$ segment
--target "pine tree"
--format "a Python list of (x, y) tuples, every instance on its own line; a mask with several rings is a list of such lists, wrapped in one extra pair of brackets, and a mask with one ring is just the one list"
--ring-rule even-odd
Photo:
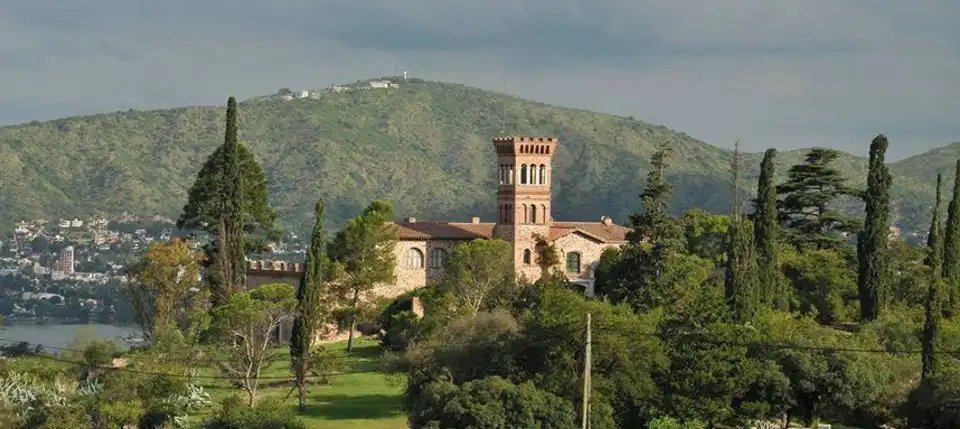
[(831, 165), (840, 154), (836, 150), (815, 147), (808, 152), (804, 163), (792, 166), (788, 172), (788, 180), (777, 188), (777, 193), (784, 196), (780, 206), (780, 220), (787, 225), (783, 231), (785, 240), (799, 249), (810, 248), (820, 250), (839, 248), (846, 240), (842, 233), (857, 233), (861, 226), (861, 222), (854, 218), (842, 215), (837, 211), (829, 208), (829, 205), (842, 196), (859, 196), (859, 193), (846, 185), (846, 180), (841, 173)]
[(677, 298), (675, 267), (670, 263), (683, 247), (682, 230), (679, 220), (669, 214), (668, 209), (673, 187), (664, 181), (664, 173), (668, 165), (670, 146), (662, 145), (651, 157), (652, 168), (647, 175), (646, 189), (640, 194), (643, 210), (630, 216), (632, 230), (627, 237), (628, 243), (624, 246), (621, 257), (610, 271), (610, 281), (601, 282), (595, 292), (598, 296), (604, 296), (617, 303), (629, 303), (637, 312), (673, 302)]
[(668, 209), (673, 190), (672, 186), (664, 180), (664, 173), (669, 164), (669, 159), (671, 152), (670, 144), (662, 144), (652, 156), (650, 162), (652, 167), (648, 173), (646, 186), (643, 192), (639, 195), (642, 202), (642, 211), (629, 216), (632, 229), (628, 234), (627, 238), (629, 242), (637, 244), (645, 241), (651, 243), (678, 241), (682, 232), (679, 223), (676, 218), (670, 215)]
[(732, 169), (733, 176), (732, 185), (732, 209), (728, 233), (728, 242), (725, 284), (726, 298), (737, 320), (743, 322), (750, 320), (757, 310), (760, 304), (760, 299), (757, 284), (757, 260), (754, 251), (754, 236), (753, 225), (743, 214), (738, 186), (741, 167), (741, 156), (738, 143), (735, 148)]
[(302, 411), (305, 406), (307, 391), (307, 379), (310, 368), (310, 355), (314, 340), (325, 320), (329, 307), (325, 301), (324, 288), (329, 279), (330, 261), (325, 251), (325, 235), (323, 226), (324, 204), (321, 199), (315, 206), (315, 223), (309, 248), (306, 254), (304, 273), (297, 292), (298, 306), (291, 336), (290, 353), (296, 385), (299, 391), (299, 406)]
[(890, 281), (888, 245), (889, 228), (888, 221), (890, 198), (889, 193), (892, 179), (884, 160), (888, 142), (882, 133), (872, 140), (870, 148), (869, 168), (866, 192), (864, 196), (866, 214), (864, 228), (859, 235), (857, 244), (858, 254), (858, 288), (862, 321), (876, 320), (880, 313)]
[(778, 195), (774, 181), (776, 149), (771, 148), (766, 151), (763, 158), (758, 183), (757, 197), (754, 201), (754, 240), (757, 252), (759, 265), (759, 277), (762, 301), (766, 304), (781, 310), (786, 310), (788, 305), (787, 293), (783, 290), (784, 280), (780, 271), (779, 254), (777, 249), (780, 233), (780, 227), (778, 217)]
[(952, 318), (956, 312), (958, 307), (958, 294), (960, 294), (960, 159), (956, 163), (953, 195), (948, 207), (948, 213), (945, 237), (943, 273), (947, 290), (947, 300), (944, 313), (945, 317)]
[(922, 375), (924, 379), (936, 372), (937, 363), (935, 354), (938, 347), (937, 341), (939, 334), (939, 328), (941, 312), (940, 301), (940, 292), (942, 281), (942, 251), (940, 213), (942, 174), (937, 175), (936, 199), (928, 239), (928, 254), (927, 263), (930, 267), (930, 280), (925, 305), (925, 323), (922, 335)]
[[(188, 193), (188, 200), (176, 225), (201, 241), (205, 255), (204, 277), (211, 286), (213, 304), (220, 305), (235, 288), (245, 286), (245, 255), (266, 252), (268, 240), (279, 238), (280, 232), (275, 225), (277, 213), (269, 206), (265, 173), (249, 149), (237, 141), (237, 107), (232, 96), (228, 103), (224, 141), (205, 161)], [(237, 225), (237, 218), (243, 223)]]

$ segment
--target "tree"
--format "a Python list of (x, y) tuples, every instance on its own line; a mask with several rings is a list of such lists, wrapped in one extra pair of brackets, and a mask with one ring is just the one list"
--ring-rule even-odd
[(788, 179), (784, 184), (777, 186), (777, 193), (783, 196), (780, 206), (780, 220), (787, 225), (784, 233), (786, 241), (800, 249), (811, 248), (821, 250), (839, 247), (845, 240), (844, 233), (856, 233), (860, 228), (860, 221), (832, 209), (828, 206), (842, 196), (858, 196), (859, 193), (846, 185), (846, 181), (841, 172), (830, 165), (840, 156), (836, 150), (815, 147), (808, 152), (804, 163), (792, 166), (788, 172)]
[(553, 243), (548, 242), (547, 238), (538, 234), (534, 234), (535, 244), (534, 250), (536, 257), (536, 263), (540, 269), (542, 278), (547, 277), (550, 275), (552, 269), (559, 265), (560, 261), (558, 252), (556, 247)]
[(642, 211), (629, 216), (632, 229), (628, 234), (627, 241), (636, 244), (646, 241), (653, 243), (658, 242), (671, 242), (679, 239), (680, 233), (680, 228), (678, 220), (669, 214), (668, 207), (673, 189), (672, 185), (664, 181), (664, 172), (669, 165), (670, 145), (664, 144), (653, 154), (650, 161), (652, 167), (648, 173), (646, 186), (643, 192), (639, 195), (642, 201)]
[(872, 142), (870, 148), (869, 169), (867, 181), (867, 189), (864, 196), (866, 214), (864, 228), (860, 233), (857, 241), (858, 257), (858, 289), (862, 321), (871, 321), (877, 318), (885, 301), (890, 282), (889, 259), (887, 250), (889, 241), (889, 227), (888, 222), (890, 199), (889, 193), (892, 179), (884, 160), (885, 154), (888, 144), (886, 137), (880, 134)]
[(776, 186), (774, 182), (776, 150), (771, 148), (764, 153), (758, 183), (757, 198), (753, 201), (754, 243), (756, 247), (759, 269), (760, 294), (764, 303), (780, 310), (785, 310), (788, 306), (787, 295), (783, 289), (785, 283), (780, 266), (778, 247), (780, 236), (780, 228), (778, 206), (778, 196)]
[(155, 341), (161, 330), (172, 324), (176, 325), (182, 332), (198, 334), (203, 325), (196, 317), (203, 313), (201, 308), (208, 299), (208, 291), (202, 286), (199, 278), (203, 257), (203, 253), (192, 250), (185, 240), (176, 240), (168, 243), (158, 242), (151, 243), (141, 260), (127, 271), (130, 281), (123, 286), (133, 305), (136, 320), (146, 341)]
[(448, 382), (433, 382), (426, 385), (423, 393), (412, 408), (409, 420), (410, 428), (446, 428), (459, 427), (482, 428), (529, 428), (552, 429), (574, 429), (576, 414), (571, 404), (567, 401), (550, 393), (537, 389), (531, 381), (516, 385), (498, 376), (494, 376), (467, 382), (459, 386)]
[(927, 245), (928, 249), (927, 265), (931, 268), (930, 273), (931, 279), (929, 283), (927, 297), (925, 303), (925, 322), (922, 334), (922, 375), (925, 379), (935, 373), (937, 366), (936, 353), (941, 313), (940, 292), (942, 285), (942, 269), (943, 245), (941, 241), (941, 234), (942, 226), (940, 220), (940, 213), (942, 174), (938, 174), (936, 192), (936, 197)]
[(301, 411), (306, 407), (307, 379), (310, 372), (311, 352), (314, 340), (329, 315), (329, 296), (325, 295), (324, 288), (329, 286), (331, 280), (331, 263), (325, 252), (325, 237), (323, 225), (324, 204), (321, 199), (315, 206), (316, 219), (309, 248), (306, 255), (305, 268), (297, 293), (297, 311), (291, 335), (290, 351), (292, 368), (299, 393), (299, 407)]
[(296, 293), (292, 286), (285, 284), (267, 284), (251, 290), (230, 296), (227, 303), (213, 310), (218, 329), (222, 332), (223, 356), (216, 361), (225, 374), (238, 378), (243, 389), (247, 392), (250, 406), (254, 406), (259, 383), (261, 369), (264, 363), (272, 359), (270, 344), (278, 327), (292, 319), (295, 313), (297, 304)]
[(495, 240), (475, 240), (455, 247), (445, 266), (444, 278), (438, 287), (438, 291), (453, 294), (462, 306), (468, 308), (473, 315), (485, 308), (498, 291), (505, 291), (514, 281), (515, 274), (511, 268), (513, 257), (513, 248), (511, 244), (499, 239)]
[(360, 216), (351, 219), (343, 230), (338, 233), (328, 249), (331, 259), (341, 264), (344, 270), (343, 287), (351, 294), (350, 303), (351, 313), (347, 352), (352, 350), (353, 338), (356, 327), (359, 299), (362, 293), (371, 289), (378, 284), (394, 281), (396, 258), (394, 252), (397, 236), (396, 226), (390, 222), (393, 217), (393, 207), (389, 202), (377, 200), (371, 203)]
[(730, 222), (730, 216), (725, 214), (714, 214), (698, 208), (694, 208), (685, 211), (681, 219), (685, 244), (685, 252), (720, 264), (725, 260), (725, 250), (728, 238)]
[(266, 250), (267, 241), (279, 237), (279, 230), (275, 227), (276, 214), (269, 204), (266, 178), (262, 168), (248, 148), (237, 141), (236, 101), (232, 96), (228, 101), (224, 142), (206, 160), (188, 194), (188, 200), (177, 222), (177, 227), (203, 239), (205, 252), (208, 256), (205, 277), (212, 286), (214, 304), (222, 304), (228, 295), (243, 287), (246, 267), (243, 260), (248, 253), (261, 253)]
[(678, 286), (678, 267), (687, 261), (683, 261), (683, 232), (679, 221), (668, 213), (667, 209), (673, 188), (663, 181), (664, 172), (668, 164), (669, 146), (661, 146), (651, 157), (652, 168), (648, 174), (646, 188), (640, 196), (642, 200), (642, 211), (630, 216), (632, 230), (627, 237), (628, 243), (623, 247), (622, 258), (613, 270), (612, 276), (618, 280), (612, 282), (606, 281), (599, 285), (596, 294), (609, 297), (615, 303), (625, 302), (639, 311), (674, 302), (682, 291)]
[(733, 176), (732, 185), (732, 209), (728, 231), (727, 259), (725, 277), (725, 297), (733, 312), (735, 319), (742, 322), (750, 320), (758, 309), (760, 303), (760, 299), (757, 282), (757, 261), (754, 251), (754, 236), (753, 225), (743, 214), (738, 190), (741, 160), (738, 144), (736, 145), (732, 167)]
[(960, 295), (960, 159), (956, 163), (953, 195), (948, 207), (948, 211), (944, 247), (943, 274), (947, 290), (947, 299), (944, 314), (947, 318), (952, 318), (958, 309), (958, 295)]

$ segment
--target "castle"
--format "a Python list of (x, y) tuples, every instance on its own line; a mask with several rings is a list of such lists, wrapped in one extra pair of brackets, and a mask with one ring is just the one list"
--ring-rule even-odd
[[(541, 271), (536, 262), (535, 246), (537, 237), (541, 236), (556, 247), (560, 261), (560, 268), (572, 283), (582, 285), (587, 295), (593, 295), (594, 271), (602, 253), (607, 248), (616, 248), (625, 243), (629, 228), (615, 224), (606, 216), (598, 222), (568, 221), (554, 221), (552, 215), (552, 162), (558, 143), (557, 138), (539, 137), (498, 137), (492, 141), (498, 159), (497, 222), (481, 222), (477, 216), (469, 222), (422, 221), (409, 217), (395, 223), (399, 233), (395, 251), (397, 259), (395, 284), (377, 288), (376, 293), (383, 296), (396, 296), (413, 289), (430, 285), (442, 278), (444, 262), (456, 245), (478, 239), (501, 239), (513, 244), (514, 267), (519, 275), (533, 281), (540, 277)], [(250, 261), (248, 283), (257, 285), (267, 283), (284, 282), (296, 285), (301, 274), (300, 264), (265, 264), (259, 261)]]

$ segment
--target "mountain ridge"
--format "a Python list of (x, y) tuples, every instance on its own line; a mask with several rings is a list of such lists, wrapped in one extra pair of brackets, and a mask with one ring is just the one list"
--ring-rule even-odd
[[(373, 197), (395, 200), (398, 216), (439, 219), (493, 218), (495, 156), (489, 142), (496, 135), (547, 135), (559, 137), (554, 196), (557, 220), (590, 220), (606, 214), (621, 222), (641, 205), (635, 196), (642, 191), (649, 156), (660, 142), (672, 141), (675, 155), (667, 177), (677, 186), (674, 211), (696, 206), (716, 211), (728, 209), (730, 149), (713, 146), (684, 132), (630, 118), (553, 105), (459, 84), (387, 77), (356, 81), (359, 86), (387, 78), (399, 83), (398, 88), (375, 88), (337, 92), (332, 87), (318, 92), (320, 96), (284, 101), (270, 95), (247, 98), (239, 106), (240, 139), (252, 147), (269, 175), (271, 198), (287, 227), (298, 231), (309, 225), (315, 198), (325, 197), (333, 227), (357, 213)], [(186, 192), (204, 160), (222, 140), (223, 106), (190, 106), (173, 108), (93, 114), (0, 127), (0, 219), (80, 215), (126, 211), (175, 217), (185, 202)], [(950, 164), (946, 175), (952, 177), (954, 161), (960, 154), (957, 143), (890, 163), (895, 176), (893, 218), (907, 229), (921, 226), (932, 202), (931, 165)], [(864, 184), (867, 159), (844, 152), (837, 164), (856, 187)], [(745, 174), (740, 187), (752, 193), (762, 153), (745, 153)], [(804, 150), (784, 151), (778, 158), (778, 173), (802, 159)]]

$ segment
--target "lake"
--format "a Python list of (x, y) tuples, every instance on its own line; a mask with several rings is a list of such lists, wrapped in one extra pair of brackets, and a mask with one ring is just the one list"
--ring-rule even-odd
[(85, 340), (113, 340), (123, 345), (122, 338), (137, 334), (140, 328), (133, 326), (120, 326), (101, 324), (74, 324), (70, 325), (58, 324), (43, 325), (31, 324), (15, 324), (6, 326), (0, 326), (0, 345), (8, 345), (23, 341), (33, 344), (41, 344), (48, 348), (48, 352), (57, 352), (52, 348), (67, 348), (78, 338)]

